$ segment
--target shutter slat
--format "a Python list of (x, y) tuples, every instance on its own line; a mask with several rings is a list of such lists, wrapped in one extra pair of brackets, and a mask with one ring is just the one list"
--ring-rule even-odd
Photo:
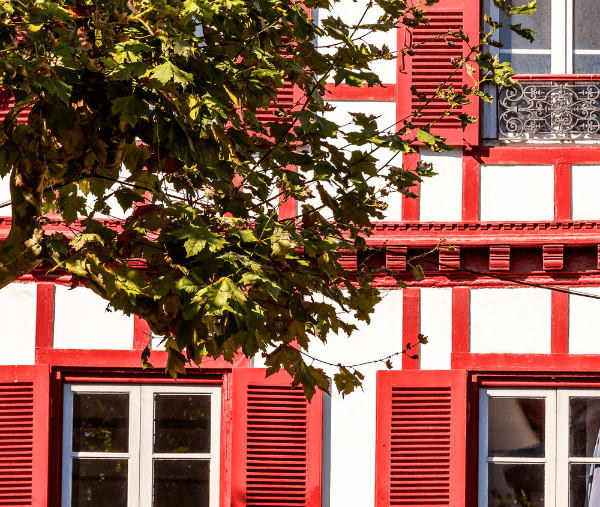
[(377, 378), (377, 441), (376, 472), (376, 507), (415, 507), (432, 506), (464, 507), (466, 484), (466, 456), (465, 452), (466, 424), (466, 372), (461, 370), (449, 371), (379, 371)]
[[(412, 119), (412, 124), (418, 129), (435, 122), (431, 129), (432, 133), (446, 138), (449, 145), (479, 144), (479, 124), (468, 125), (463, 133), (458, 115), (465, 113), (478, 118), (480, 107), (479, 99), (473, 97), (471, 103), (459, 105), (451, 111), (450, 116), (443, 116), (449, 109), (449, 104), (442, 100), (435, 100), (430, 104), (425, 105), (435, 92), (438, 86), (443, 83), (446, 89), (451, 85), (457, 92), (465, 84), (469, 85), (473, 82), (468, 75), (466, 66), (457, 70), (451, 60), (459, 59), (469, 51), (468, 45), (458, 37), (445, 35), (450, 30), (457, 32), (461, 29), (472, 42), (479, 39), (479, 0), (442, 0), (438, 3), (425, 8), (425, 17), (430, 21), (412, 28), (402, 27), (399, 39), (401, 45), (409, 41), (417, 45), (413, 55), (402, 55), (398, 82), (400, 97), (398, 104), (397, 119), (401, 121), (410, 116), (412, 112), (424, 106), (419, 116)], [(423, 100), (411, 91), (413, 87), (419, 93), (423, 93), (427, 96)]]
[(234, 507), (317, 507), (321, 499), (322, 396), (320, 392), (314, 396), (312, 402), (308, 403), (301, 389), (290, 388), (291, 379), (284, 371), (265, 379), (266, 369), (233, 369), (233, 402), (232, 491), (230, 504)]
[[(32, 465), (33, 433), (33, 394), (32, 383), (16, 383), (8, 385), (0, 383), (0, 506), (7, 505), (31, 505), (33, 484)], [(0, 121), (4, 120), (5, 112), (0, 112)]]

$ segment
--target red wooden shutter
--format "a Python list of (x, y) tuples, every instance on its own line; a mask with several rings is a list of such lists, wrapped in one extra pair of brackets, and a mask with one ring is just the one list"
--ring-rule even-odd
[(465, 507), (466, 441), (466, 370), (449, 370), (444, 371), (378, 371), (377, 376), (376, 489), (376, 507), (402, 506), (407, 507), (441, 506)]
[[(428, 99), (434, 94), (439, 84), (443, 83), (455, 69), (450, 59), (459, 58), (468, 52), (468, 45), (456, 37), (447, 37), (457, 47), (450, 47), (444, 39), (434, 40), (435, 35), (443, 35), (450, 29), (457, 31), (462, 28), (463, 32), (469, 36), (470, 44), (475, 44), (479, 39), (480, 0), (442, 0), (438, 3), (426, 8), (426, 16), (430, 21), (411, 30), (403, 26), (398, 32), (398, 45), (399, 49), (412, 42), (419, 44), (414, 55), (400, 55), (398, 82), (397, 118), (399, 122), (408, 117), (426, 101), (422, 101), (410, 90), (413, 86)], [(466, 144), (479, 145), (479, 123), (468, 125), (463, 133), (459, 120), (455, 119), (458, 114), (467, 113), (479, 119), (480, 101), (475, 96), (470, 104), (456, 108), (450, 116), (439, 119), (432, 128), (431, 132), (446, 138), (448, 144), (456, 146)], [(413, 124), (418, 127), (426, 125), (439, 118), (449, 106), (444, 100), (436, 99), (424, 109), (421, 116), (414, 119)], [(460, 89), (463, 84), (473, 84), (465, 67), (456, 72), (449, 81), (455, 90)]]
[(48, 455), (49, 433), (49, 369), (47, 365), (34, 366), (0, 366), (0, 506), (25, 506), (44, 507), (48, 505)]
[[(5, 107), (0, 108), (0, 124), (3, 122), (10, 109), (14, 106), (14, 98), (10, 97)], [(17, 122), (21, 123), (27, 123), (29, 114), (31, 110), (31, 107), (27, 107), (22, 110), (18, 116)], [(6, 91), (0, 89), (0, 103), (4, 103), (6, 99)]]
[(284, 371), (265, 379), (265, 369), (259, 368), (233, 369), (232, 499), (230, 504), (234, 507), (270, 507), (287, 506), (317, 507), (321, 505), (322, 433), (322, 393), (318, 391), (309, 405), (301, 389), (290, 387), (291, 378)]

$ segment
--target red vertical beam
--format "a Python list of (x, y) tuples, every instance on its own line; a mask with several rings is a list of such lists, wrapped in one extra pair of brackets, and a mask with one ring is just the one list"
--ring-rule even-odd
[(457, 287), (452, 289), (452, 351), (451, 368), (455, 369), (455, 354), (465, 354), (469, 352), (470, 329), (470, 288)]
[(474, 158), (466, 155), (463, 159), (462, 203), (462, 221), (479, 221), (480, 196), (480, 163)]
[(571, 164), (559, 162), (554, 165), (554, 220), (571, 220)]
[[(420, 345), (418, 340), (418, 336), (420, 331), (420, 289), (416, 288), (408, 288), (403, 290), (402, 327), (402, 341), (403, 348), (407, 348), (407, 354), (402, 354), (402, 370), (418, 370), (420, 367), (420, 358), (412, 359), (408, 355), (420, 355)], [(410, 345), (410, 350), (406, 347)]]
[[(403, 195), (402, 198), (402, 221), (419, 221), (419, 202), (418, 198), (409, 198)], [(416, 172), (417, 165), (420, 159), (419, 153), (403, 154), (403, 165), (404, 169), (412, 172)], [(420, 189), (420, 184), (418, 181), (414, 186), (409, 189), (410, 191), (418, 196)]]
[(54, 294), (55, 286), (51, 283), (40, 283), (37, 285), (36, 306), (36, 320), (35, 343), (35, 360), (36, 364), (45, 362), (43, 358), (44, 356), (44, 350), (52, 348), (53, 344), (53, 328), (54, 306)]
[(552, 291), (551, 296), (551, 353), (556, 354), (568, 354), (569, 323), (569, 294), (561, 292)]
[[(298, 215), (297, 204), (297, 200), (290, 198), (283, 201), (284, 197), (280, 193), (279, 200), (279, 220), (283, 220), (293, 218)], [(286, 168), (287, 171), (296, 172), (297, 170), (296, 165), (288, 165)]]

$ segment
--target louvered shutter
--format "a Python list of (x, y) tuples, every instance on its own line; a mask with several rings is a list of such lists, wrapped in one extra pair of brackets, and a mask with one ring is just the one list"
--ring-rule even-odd
[(44, 507), (48, 505), (48, 455), (49, 433), (49, 369), (47, 365), (34, 366), (0, 366), (0, 506), (25, 506)]
[(230, 504), (234, 507), (316, 507), (321, 505), (322, 435), (322, 393), (318, 392), (309, 404), (300, 388), (290, 388), (291, 379), (284, 371), (265, 379), (265, 368), (242, 368), (233, 370), (232, 496)]
[(286, 78), (284, 81), (284, 86), (277, 89), (277, 100), (272, 99), (267, 111), (258, 109), (256, 116), (259, 121), (263, 123), (284, 121), (288, 122), (291, 121), (290, 117), (282, 117), (282, 113), (289, 113), (294, 107), (299, 97), (297, 95), (299, 91), (293, 85), (290, 80)]
[[(2, 104), (2, 107), (0, 107), (0, 125), (4, 120), (9, 110), (13, 107), (15, 102), (12, 94), (4, 89), (0, 89), (0, 104)], [(27, 123), (28, 117), (32, 107), (27, 107), (22, 110), (19, 114), (17, 119), (19, 123)]]
[(466, 441), (466, 370), (449, 370), (444, 371), (381, 371), (377, 373), (376, 489), (376, 507), (402, 506), (407, 507), (441, 506), (465, 507)]
[[(463, 32), (468, 35), (471, 44), (475, 44), (479, 37), (480, 11), (480, 0), (442, 0), (438, 3), (426, 8), (426, 16), (430, 21), (413, 29), (409, 29), (401, 25), (398, 43), (400, 49), (411, 42), (419, 44), (414, 55), (400, 55), (398, 86), (397, 116), (399, 121), (409, 116), (425, 102), (420, 99), (411, 91), (411, 87), (424, 94), (428, 100), (435, 92), (439, 84), (443, 83), (455, 69), (451, 59), (459, 58), (468, 52), (468, 46), (459, 37), (447, 37), (456, 47), (451, 47), (443, 40), (436, 40), (434, 36), (446, 34), (449, 28), (456, 32), (462, 28)], [(478, 145), (480, 137), (478, 123), (468, 125), (463, 133), (459, 120), (455, 119), (458, 114), (467, 113), (479, 119), (480, 101), (473, 97), (471, 104), (460, 106), (452, 111), (452, 116), (440, 118), (432, 128), (431, 132), (446, 138), (448, 144), (457, 146), (465, 144)], [(417, 127), (425, 126), (438, 119), (448, 107), (448, 103), (440, 99), (436, 99), (424, 109), (421, 116), (414, 119), (413, 124)], [(472, 84), (472, 80), (467, 74), (466, 66), (456, 72), (449, 81), (455, 90), (461, 88), (463, 84)]]

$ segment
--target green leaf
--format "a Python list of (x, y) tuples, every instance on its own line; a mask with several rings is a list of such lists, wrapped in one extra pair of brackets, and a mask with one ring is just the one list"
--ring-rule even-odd
[(222, 249), (228, 242), (219, 234), (214, 233), (205, 228), (191, 224), (183, 227), (171, 233), (169, 235), (182, 239), (187, 239), (184, 245), (188, 257), (194, 256), (201, 252), (207, 246), (210, 252), (216, 252)]
[(59, 97), (65, 104), (69, 105), (72, 91), (72, 86), (65, 82), (54, 78), (42, 77), (38, 77), (39, 82), (44, 90), (50, 94)]
[(193, 82), (193, 74), (184, 71), (169, 61), (167, 61), (150, 72), (150, 76), (158, 80), (163, 85), (172, 80), (176, 83), (181, 85), (185, 88)]
[(151, 356), (151, 351), (148, 345), (144, 348), (144, 349), (141, 355), (141, 360), (143, 368), (144, 369), (152, 369), (155, 367), (149, 362), (150, 354)]
[(147, 119), (150, 111), (147, 103), (135, 95), (132, 95), (127, 97), (119, 97), (112, 100), (112, 109), (113, 114), (121, 114), (130, 125), (134, 127), (140, 118)]
[(420, 281), (424, 280), (425, 278), (424, 272), (422, 266), (420, 265), (416, 265), (413, 269), (413, 275), (415, 279), (415, 280)]

